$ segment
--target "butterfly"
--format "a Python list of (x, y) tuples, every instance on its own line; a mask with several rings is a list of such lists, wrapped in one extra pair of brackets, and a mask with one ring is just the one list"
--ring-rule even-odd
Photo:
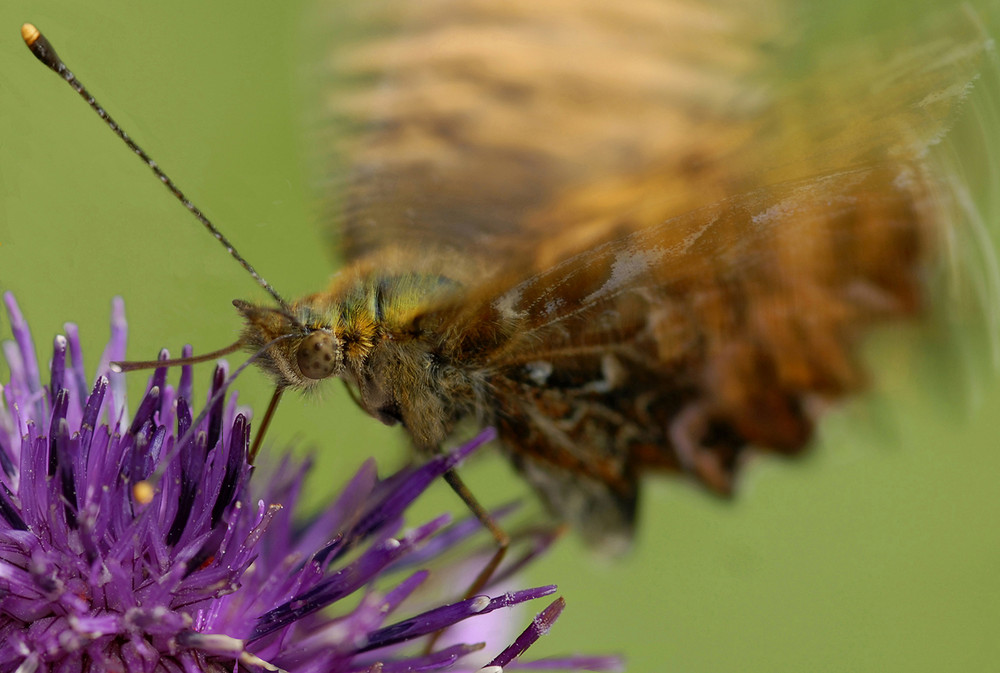
[[(926, 265), (957, 216), (927, 150), (944, 135), (989, 45), (964, 16), (926, 17), (924, 24), (811, 53), (786, 34), (796, 7), (776, 3), (782, 19), (760, 15), (760, 6), (715, 8), (643, 1), (619, 3), (382, 3), (359, 10), (364, 40), (340, 46), (333, 63), (346, 81), (328, 105), (342, 137), (335, 175), (347, 175), (329, 213), (348, 263), (327, 290), (291, 304), (291, 313), (306, 329), (260, 361), (281, 388), (306, 388), (331, 375), (345, 379), (363, 410), (383, 422), (402, 424), (420, 453), (433, 453), (466, 420), (498, 427), (502, 449), (557, 516), (571, 521), (594, 543), (612, 545), (631, 536), (641, 478), (646, 472), (678, 471), (716, 493), (729, 494), (746, 456), (762, 450), (795, 455), (807, 445), (822, 407), (864, 386), (856, 343), (875, 322), (917, 315), (923, 308)], [(250, 350), (297, 328), (279, 313), (241, 303)], [(305, 347), (317, 331), (330, 336), (315, 373)]]
[(343, 379), (360, 407), (375, 419), (404, 427), (419, 455), (431, 455), (466, 425), (494, 425), (503, 451), (557, 517), (570, 521), (594, 544), (618, 548), (632, 536), (642, 478), (650, 472), (675, 471), (718, 494), (731, 494), (741, 465), (761, 450), (796, 455), (807, 446), (822, 409), (865, 385), (856, 345), (873, 324), (919, 315), (925, 304), (924, 275), (959, 216), (930, 150), (947, 131), (969, 90), (989, 44), (968, 17), (954, 11), (810, 51), (809, 34), (788, 34), (796, 25), (794, 4), (709, 7), (669, 2), (636, 0), (628, 2), (382, 2), (351, 6), (360, 38), (339, 43), (332, 67), (343, 82), (328, 103), (330, 127), (337, 130), (329, 218), (347, 262), (326, 290), (294, 301), (235, 302), (245, 322), (240, 342), (281, 391), (311, 390), (331, 378)]

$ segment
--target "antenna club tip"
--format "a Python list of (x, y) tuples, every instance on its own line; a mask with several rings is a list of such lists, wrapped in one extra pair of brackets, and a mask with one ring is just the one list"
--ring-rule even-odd
[(29, 47), (33, 46), (36, 41), (42, 36), (40, 32), (32, 23), (24, 23), (21, 27), (21, 34), (22, 38), (27, 45)]

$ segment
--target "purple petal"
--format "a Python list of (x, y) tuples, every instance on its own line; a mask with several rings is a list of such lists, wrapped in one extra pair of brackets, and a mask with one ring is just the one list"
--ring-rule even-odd
[(530, 600), (552, 594), (557, 588), (553, 585), (507, 593), (491, 599), (487, 596), (478, 596), (428, 611), (410, 619), (402, 621), (374, 632), (370, 636), (368, 644), (359, 651), (369, 651), (439, 631), (470, 617), (488, 613), (501, 608), (506, 608)]
[(560, 597), (544, 609), (518, 637), (514, 642), (490, 662), (489, 666), (498, 666), (502, 668), (518, 657), (542, 635), (546, 634), (565, 607), (565, 600)]
[(53, 345), (53, 357), (51, 362), (50, 373), (49, 398), (50, 404), (54, 404), (54, 399), (58, 392), (64, 388), (65, 379), (66, 356), (68, 343), (65, 337), (60, 335), (55, 337)]
[(82, 350), (77, 326), (73, 323), (66, 323), (64, 327), (69, 348), (71, 379), (74, 387), (72, 391), (73, 395), (76, 400), (85, 400), (88, 392), (88, 387), (86, 380)]
[(473, 452), (484, 444), (496, 438), (496, 431), (492, 428), (487, 428), (471, 441), (453, 452), (436, 456), (418, 468), (401, 484), (391, 489), (390, 494), (383, 500), (375, 505), (355, 528), (353, 534), (359, 539), (363, 539), (390, 520), (400, 517), (405, 510), (431, 483), (458, 464)]
[[(12, 293), (7, 291), (4, 295), (4, 301), (11, 324), (11, 328), (17, 348), (17, 364), (21, 372), (19, 377), (20, 383), (26, 386), (28, 400), (33, 404), (40, 405), (35, 407), (36, 418), (45, 417), (44, 409), (40, 406), (42, 389), (38, 366), (33, 341), (27, 324)], [(13, 371), (15, 364), (10, 356), (7, 358), (12, 371), (12, 386), (14, 383)]]

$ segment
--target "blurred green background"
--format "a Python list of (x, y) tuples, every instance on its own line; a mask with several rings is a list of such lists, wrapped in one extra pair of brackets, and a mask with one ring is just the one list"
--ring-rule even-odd
[[(978, 321), (965, 328), (883, 331), (869, 345), (879, 382), (872, 396), (830, 415), (815, 450), (802, 462), (759, 461), (748, 472), (736, 503), (719, 503), (669, 479), (647, 479), (641, 529), (634, 553), (621, 562), (594, 558), (571, 535), (531, 571), (528, 583), (558, 583), (569, 607), (555, 628), (531, 653), (533, 657), (564, 652), (623, 653), (631, 671), (713, 672), (718, 671), (1000, 671), (1000, 450), (1000, 386)], [(0, 290), (14, 290), (42, 352), (65, 320), (79, 323), (91, 373), (107, 336), (109, 299), (118, 293), (126, 299), (132, 358), (147, 358), (163, 345), (177, 353), (185, 342), (203, 351), (231, 343), (239, 329), (231, 299), (264, 296), (63, 84), (31, 58), (17, 34), (22, 21), (34, 21), (107, 108), (225, 231), (249, 260), (287, 297), (320, 290), (333, 267), (317, 227), (305, 161), (304, 105), (311, 100), (307, 63), (318, 47), (305, 41), (310, 16), (306, 2), (70, 2), (10, 0), (0, 4)], [(401, 435), (363, 416), (337, 386), (324, 399), (302, 403), (285, 398), (270, 440), (323, 449), (311, 493), (315, 503), (372, 452), (388, 468), (407, 456)], [(487, 503), (501, 503), (525, 490), (497, 457), (486, 456), (464, 470), (474, 492)], [(997, 132), (988, 115), (973, 114), (965, 153), (990, 168), (979, 134), (985, 129), (995, 163)], [(249, 372), (239, 384), (242, 400), (262, 409), (271, 391), (260, 375)], [(424, 515), (462, 507), (442, 483), (418, 507)], [(0, 338), (10, 337), (4, 315)]]

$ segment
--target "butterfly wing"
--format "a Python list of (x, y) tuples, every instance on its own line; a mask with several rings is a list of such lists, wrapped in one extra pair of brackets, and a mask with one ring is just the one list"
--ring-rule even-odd
[(786, 453), (798, 453), (810, 437), (817, 412), (830, 401), (859, 388), (864, 378), (853, 349), (864, 328), (876, 320), (911, 314), (920, 306), (921, 227), (937, 216), (937, 202), (881, 166), (863, 168), (743, 194), (590, 249), (524, 281), (493, 301), (492, 308), (516, 326), (510, 339), (486, 356), (501, 427), (511, 450), (527, 473), (544, 467), (606, 485), (609, 500), (627, 521), (634, 503), (636, 477), (646, 469), (685, 469), (713, 491), (728, 493), (742, 454), (751, 445)]
[(943, 137), (988, 45), (961, 12), (918, 20), (902, 29), (816, 47), (788, 4), (719, 8), (662, 2), (486, 3), (381, 4), (375, 38), (346, 52), (340, 64), (371, 84), (341, 102), (357, 129), (343, 149), (350, 172), (339, 203), (343, 247), (349, 259), (411, 260), (462, 258), (452, 274), (468, 288), (460, 303), (429, 309), (446, 329), (449, 357), (481, 372), (485, 390), (481, 416), (498, 424), (508, 453), (553, 509), (598, 541), (627, 538), (635, 512), (638, 476), (647, 469), (683, 469), (714, 491), (726, 493), (749, 445), (795, 454), (807, 443), (820, 407), (860, 387), (865, 377), (854, 356), (855, 342), (872, 321), (913, 314), (921, 305), (921, 274), (940, 233), (952, 226), (950, 204), (927, 151)]
[[(553, 203), (611, 176), (668, 171), (671, 183), (689, 185), (674, 195), (677, 213), (725, 196), (731, 177), (718, 172), (724, 156), (745, 138), (760, 107), (753, 93), (763, 43), (775, 27), (738, 3), (725, 9), (650, 0), (625, 3), (560, 1), (541, 2), (367, 2), (352, 18), (363, 39), (342, 44), (334, 60), (344, 86), (334, 88), (327, 106), (339, 139), (323, 193), (336, 195), (329, 207), (335, 239), (349, 261), (394, 248), (451, 251), (487, 264), (544, 266), (569, 254), (565, 248), (538, 259), (539, 249), (571, 228), (579, 232), (590, 223), (551, 220)], [(571, 241), (577, 252), (608, 237), (606, 220), (590, 234)]]

